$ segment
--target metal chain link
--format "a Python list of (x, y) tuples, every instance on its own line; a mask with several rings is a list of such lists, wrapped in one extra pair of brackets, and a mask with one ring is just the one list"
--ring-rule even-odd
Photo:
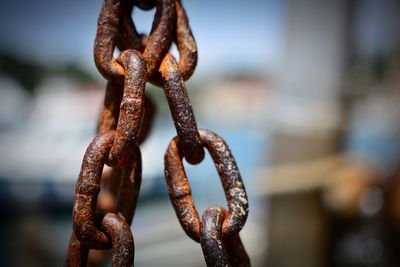
[[(64, 266), (86, 266), (90, 258), (89, 249), (103, 250), (112, 248), (112, 266), (133, 266), (134, 252), (134, 241), (130, 226), (133, 219), (141, 183), (141, 156), (139, 144), (145, 140), (150, 130), (156, 108), (150, 98), (145, 95), (145, 86), (147, 82), (162, 87), (166, 96), (178, 136), (171, 141), (165, 155), (165, 175), (170, 198), (176, 212), (178, 219), (187, 235), (200, 244), (208, 266), (250, 266), (250, 262), (239, 236), (239, 232), (243, 227), (248, 215), (248, 201), (246, 191), (233, 155), (222, 138), (208, 130), (198, 129), (184, 81), (190, 78), (194, 71), (197, 63), (197, 48), (186, 13), (179, 0), (104, 0), (98, 22), (98, 26), (94, 47), (95, 66), (107, 81), (104, 105), (100, 117), (97, 135), (89, 145), (83, 159), (81, 170), (77, 183), (72, 215), (73, 229)], [(182, 162), (183, 157), (191, 164), (198, 164), (204, 159), (204, 146), (210, 153), (221, 179), (228, 205), (228, 210), (218, 207), (213, 207), (206, 210), (200, 219), (191, 196), (191, 191)], [(135, 7), (145, 10), (157, 8), (149, 36), (138, 34), (131, 15)], [(176, 43), (179, 53), (179, 62), (168, 52), (173, 42)], [(116, 47), (121, 52), (117, 59), (113, 57)], [(103, 172), (104, 165), (112, 168)]]
[(238, 233), (232, 234), (232, 236), (224, 237), (221, 230), (227, 217), (228, 211), (220, 207), (210, 207), (203, 213), (201, 223), (200, 242), (207, 266), (225, 266), (246, 267), (250, 267), (250, 261), (242, 243)]

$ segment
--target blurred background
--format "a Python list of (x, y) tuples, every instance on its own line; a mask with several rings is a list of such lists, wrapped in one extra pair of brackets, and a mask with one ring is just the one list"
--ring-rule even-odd
[[(400, 3), (395, 0), (305, 0), (203, 1), (183, 0), (198, 47), (199, 62), (194, 76), (186, 83), (199, 127), (213, 130), (225, 139), (237, 159), (250, 199), (250, 215), (241, 236), (254, 266), (307, 267), (399, 266), (400, 226), (400, 81)], [(62, 266), (71, 230), (71, 212), (75, 184), (84, 152), (94, 135), (104, 95), (105, 82), (94, 66), (92, 51), (101, 1), (0, 0), (0, 266)], [(185, 235), (179, 224), (167, 195), (163, 172), (163, 155), (169, 141), (176, 134), (162, 89), (148, 85), (146, 90), (157, 105), (157, 115), (151, 134), (141, 147), (143, 156), (143, 183), (132, 228), (135, 239), (135, 265), (140, 266), (205, 266), (200, 246)], [(226, 206), (223, 191), (213, 164), (209, 156), (198, 166), (185, 165), (199, 212), (213, 205)], [(133, 17), (139, 32), (149, 32), (155, 11), (135, 10)]]

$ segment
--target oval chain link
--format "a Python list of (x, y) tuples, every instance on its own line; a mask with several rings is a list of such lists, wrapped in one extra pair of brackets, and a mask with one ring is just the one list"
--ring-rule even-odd
[[(222, 228), (222, 233), (223, 237), (228, 237), (239, 232), (245, 224), (248, 214), (248, 200), (245, 188), (240, 173), (233, 156), (229, 148), (221, 137), (209, 130), (200, 129), (199, 132), (201, 140), (209, 152), (216, 167), (223, 187), (229, 210), (227, 217), (224, 221)], [(165, 175), (169, 196), (174, 209), (183, 229), (189, 237), (198, 242), (200, 237), (200, 219), (192, 197), (190, 185), (182, 162), (183, 157), (180, 138), (176, 137), (170, 142), (165, 155)]]

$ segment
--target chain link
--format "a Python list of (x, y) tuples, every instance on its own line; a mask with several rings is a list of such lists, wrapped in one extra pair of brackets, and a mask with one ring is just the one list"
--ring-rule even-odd
[(242, 243), (238, 233), (236, 233), (229, 237), (223, 237), (222, 230), (222, 226), (228, 215), (228, 211), (219, 207), (210, 207), (202, 215), (201, 225), (200, 242), (207, 266), (225, 266), (246, 267), (250, 267), (250, 261)]
[[(139, 146), (146, 138), (151, 128), (156, 108), (153, 102), (145, 95), (145, 86), (147, 82), (162, 87), (166, 96), (177, 133), (177, 137), (170, 142), (165, 155), (165, 175), (170, 198), (178, 218), (186, 234), (201, 245), (207, 266), (219, 266), (246, 267), (251, 265), (239, 236), (248, 216), (248, 198), (235, 159), (223, 139), (211, 131), (198, 129), (184, 81), (190, 78), (194, 71), (197, 63), (197, 48), (186, 13), (179, 0), (104, 0), (98, 21), (98, 26), (94, 46), (94, 57), (96, 66), (107, 82), (104, 103), (99, 122), (97, 135), (89, 145), (83, 159), (81, 170), (77, 181), (72, 216), (73, 229), (64, 266), (86, 266), (91, 256), (89, 249), (112, 249), (112, 266), (133, 266), (134, 254), (134, 241), (130, 226), (132, 222), (140, 189), (142, 171), (141, 154)], [(211, 207), (205, 211), (200, 219), (191, 195), (191, 189), (182, 163), (183, 157), (191, 164), (198, 164), (204, 159), (204, 147), (209, 151), (219, 174), (228, 204), (228, 210), (218, 207)], [(153, 24), (149, 36), (137, 32), (132, 16), (135, 7), (145, 10), (156, 8)], [(168, 52), (173, 42), (178, 46), (179, 62)], [(114, 51), (117, 47), (121, 54), (114, 60)], [(104, 165), (112, 168), (103, 171)]]
[[(223, 223), (221, 231), (224, 237), (228, 237), (239, 232), (245, 224), (248, 214), (248, 201), (244, 185), (233, 155), (222, 138), (209, 130), (200, 129), (199, 131), (202, 143), (209, 151), (220, 176), (226, 199), (228, 203), (229, 212)], [(197, 242), (199, 242), (201, 224), (198, 213), (192, 198), (190, 186), (182, 163), (181, 140), (177, 137), (170, 142), (165, 155), (165, 174), (169, 195), (177, 216), (183, 228), (187, 235)]]

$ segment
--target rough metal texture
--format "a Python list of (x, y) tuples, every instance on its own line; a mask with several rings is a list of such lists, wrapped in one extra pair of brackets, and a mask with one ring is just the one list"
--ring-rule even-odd
[[(103, 248), (107, 246), (108, 242), (108, 238), (100, 231), (95, 227), (95, 214), (97, 198), (100, 191), (100, 180), (104, 164), (111, 147), (115, 135), (116, 134), (112, 131), (98, 135), (89, 146), (86, 152), (82, 163), (81, 172), (78, 178), (76, 189), (76, 195), (73, 210), (73, 227), (77, 238), (92, 248)], [(122, 169), (120, 196), (120, 201), (118, 202), (117, 211), (121, 213), (129, 223), (131, 222), (141, 182), (141, 158), (139, 148), (136, 146), (133, 164)]]
[[(210, 153), (219, 174), (228, 204), (229, 211), (227, 217), (224, 221), (222, 228), (222, 236), (227, 237), (236, 234), (241, 230), (245, 223), (248, 215), (248, 200), (245, 188), (239, 171), (234, 158), (231, 152), (223, 139), (211, 131), (201, 129), (199, 130), (201, 141)], [(179, 137), (175, 137), (170, 143), (165, 155), (165, 175), (170, 198), (178, 218), (186, 234), (198, 243), (200, 234), (200, 220), (194, 202), (192, 198), (190, 186), (182, 162), (182, 157), (181, 142)]]
[(121, 5), (120, 0), (105, 0), (102, 7), (98, 21), (98, 25), (94, 48), (94, 57), (96, 66), (101, 74), (108, 80), (121, 83), (123, 82), (125, 73), (124, 68), (119, 64), (116, 61), (113, 57), (114, 50), (119, 30), (121, 10)]
[[(141, 183), (142, 162), (139, 146), (149, 134), (156, 109), (154, 103), (145, 94), (146, 81), (163, 88), (169, 105), (178, 136), (171, 141), (165, 156), (165, 172), (170, 196), (179, 220), (186, 233), (193, 239), (201, 244), (208, 266), (231, 266), (248, 267), (250, 263), (239, 236), (248, 214), (248, 202), (246, 192), (233, 156), (225, 143), (219, 136), (208, 130), (198, 130), (189, 98), (184, 83), (194, 72), (197, 62), (197, 48), (186, 13), (179, 0), (105, 0), (100, 13), (94, 48), (95, 63), (100, 73), (107, 79), (107, 83), (104, 103), (98, 126), (98, 134), (87, 148), (76, 186), (76, 195), (73, 208), (73, 231), (70, 241), (65, 266), (86, 266), (88, 262), (101, 262), (107, 254), (103, 251), (112, 248), (112, 266), (133, 266), (134, 250), (133, 236), (130, 228), (134, 215)], [(225, 193), (229, 211), (217, 207), (208, 209), (200, 220), (191, 195), (191, 191), (182, 162), (183, 157), (191, 164), (200, 163), (204, 157), (204, 146), (208, 149), (217, 168)], [(132, 13), (134, 6), (146, 10), (156, 7), (156, 11), (151, 31), (148, 36), (138, 33), (132, 20)], [(180, 56), (179, 64), (169, 52), (172, 42), (176, 42)], [(116, 46), (121, 53), (117, 60), (113, 58)], [(88, 253), (92, 249), (99, 249), (103, 253)], [(103, 172), (104, 163), (112, 167)]]
[(190, 163), (195, 164), (201, 162), (204, 157), (204, 150), (202, 146), (191, 104), (182, 78), (179, 72), (175, 58), (171, 54), (167, 54), (164, 58), (160, 67), (160, 72), (163, 80), (164, 90), (171, 112), (177, 133), (180, 138), (185, 158)]
[(182, 5), (179, 0), (177, 0), (176, 3), (177, 16), (176, 37), (176, 41), (177, 45), (180, 56), (179, 63), (179, 70), (182, 77), (185, 81), (189, 79), (193, 73), (197, 64), (197, 48), (195, 40), (191, 30), (189, 24), (188, 18), (184, 9)]
[(134, 1), (130, 0), (122, 0), (122, 11), (120, 25), (120, 32), (117, 41), (116, 45), (119, 50), (122, 51), (129, 49), (134, 49), (143, 52), (146, 44), (147, 36), (138, 33), (134, 24), (131, 17), (134, 5)]
[(109, 247), (109, 241), (107, 237), (103, 232), (99, 231), (95, 225), (95, 212), (97, 199), (100, 189), (100, 180), (104, 164), (112, 145), (115, 133), (112, 131), (98, 135), (89, 146), (85, 154), (82, 164), (81, 171), (79, 175), (76, 187), (76, 194), (73, 209), (73, 227), (76, 237), (83, 243), (85, 247), (96, 248), (100, 248)]
[(223, 243), (222, 234), (222, 225), (225, 218), (222, 208), (215, 208), (210, 208), (205, 211), (202, 216), (201, 225), (200, 242), (201, 246), (207, 266), (214, 267), (224, 267), (229, 266), (229, 262), (227, 253)]
[[(197, 46), (189, 24), (188, 18), (180, 0), (175, 0), (176, 10), (176, 21), (171, 20), (174, 17), (165, 15), (169, 19), (163, 20), (167, 23), (173, 23), (167, 27), (170, 27), (171, 25), (175, 28), (165, 40), (169, 43), (172, 39), (176, 44), (180, 55), (179, 64), (179, 71), (184, 81), (188, 80), (195, 70), (197, 63)], [(159, 36), (156, 38), (158, 32), (153, 31), (148, 47), (147, 45), (149, 37), (147, 35), (139, 34), (136, 29), (131, 16), (134, 4), (145, 10), (150, 9), (155, 6), (155, 1), (137, 1), (135, 2), (127, 0), (122, 0), (122, 15), (119, 35), (116, 46), (122, 51), (128, 49), (134, 49), (143, 52), (145, 48), (150, 49), (152, 45), (151, 40), (163, 38), (166, 36)], [(154, 62), (155, 69), (157, 69), (160, 63), (158, 59), (163, 57), (168, 50), (163, 50), (158, 46), (154, 46), (157, 48), (153, 53), (152, 60), (150, 61)], [(158, 73), (156, 73), (154, 69), (149, 71), (150, 80), (154, 85), (162, 87), (162, 83)], [(150, 59), (149, 55), (145, 54), (144, 56), (146, 60)]]
[(241, 240), (239, 234), (233, 234), (231, 237), (223, 238), (223, 241), (230, 265), (230, 266), (235, 267), (250, 267), (251, 265), (249, 257), (245, 250), (245, 249)]
[[(98, 216), (97, 220), (101, 220), (101, 223), (97, 222), (97, 226), (100, 226), (101, 230), (110, 238), (112, 253), (112, 267), (133, 267), (134, 253), (134, 243), (133, 236), (128, 223), (123, 218), (116, 214), (112, 213), (107, 213), (103, 216)], [(74, 233), (71, 237), (66, 259), (64, 266), (67, 267), (84, 267), (87, 263), (89, 250), (88, 247), (78, 240)], [(102, 219), (98, 218), (102, 217)]]
[(125, 78), (123, 98), (122, 99), (119, 110), (119, 116), (115, 139), (111, 150), (107, 164), (111, 166), (125, 166), (130, 159), (134, 148), (137, 143), (137, 136), (139, 132), (144, 110), (144, 94), (146, 81), (145, 76), (146, 72), (145, 63), (139, 52), (132, 50), (127, 50), (122, 53), (120, 57), (127, 74)]
[(102, 230), (110, 237), (112, 245), (112, 267), (133, 267), (134, 253), (134, 242), (132, 233), (128, 224), (122, 218), (115, 214), (111, 213), (107, 213), (104, 217), (102, 221), (101, 226)]
[(250, 261), (238, 234), (234, 234), (233, 236), (223, 238), (222, 233), (222, 226), (228, 213), (225, 209), (218, 207), (212, 207), (205, 211), (202, 216), (201, 225), (200, 242), (207, 266), (212, 267), (224, 267), (228, 266), (235, 267), (250, 267)]
[(72, 233), (71, 236), (67, 253), (64, 265), (66, 267), (75, 267), (86, 266), (87, 262), (89, 249), (82, 246), (81, 242), (77, 239), (74, 233)]
[(143, 57), (146, 62), (147, 78), (151, 78), (156, 73), (163, 58), (170, 48), (173, 38), (173, 33), (176, 21), (176, 9), (174, 0), (157, 0), (156, 5), (156, 12), (150, 34), (147, 38), (143, 39), (137, 32), (132, 21), (128, 16), (132, 9), (132, 5), (126, 2), (125, 3), (120, 0), (105, 0), (99, 18), (94, 50), (95, 63), (99, 71), (107, 80), (122, 83), (125, 75), (125, 70), (113, 57), (114, 50), (117, 44), (120, 49), (141, 49), (144, 43), (146, 43), (143, 53)]
[(172, 33), (175, 27), (176, 15), (175, 0), (157, 0), (156, 5), (156, 12), (150, 34), (146, 42), (146, 47), (143, 53), (143, 56), (147, 64), (147, 77), (150, 78), (156, 73), (162, 60), (164, 56), (168, 51), (171, 45), (172, 41)]
[(224, 237), (230, 236), (240, 231), (247, 220), (249, 208), (248, 199), (244, 184), (242, 180), (241, 175), (236, 163), (235, 159), (228, 146), (223, 139), (216, 134), (209, 130), (199, 129), (200, 136), (203, 143), (210, 153), (211, 156), (221, 180), (228, 205), (229, 212), (226, 219), (223, 224), (222, 233)]

